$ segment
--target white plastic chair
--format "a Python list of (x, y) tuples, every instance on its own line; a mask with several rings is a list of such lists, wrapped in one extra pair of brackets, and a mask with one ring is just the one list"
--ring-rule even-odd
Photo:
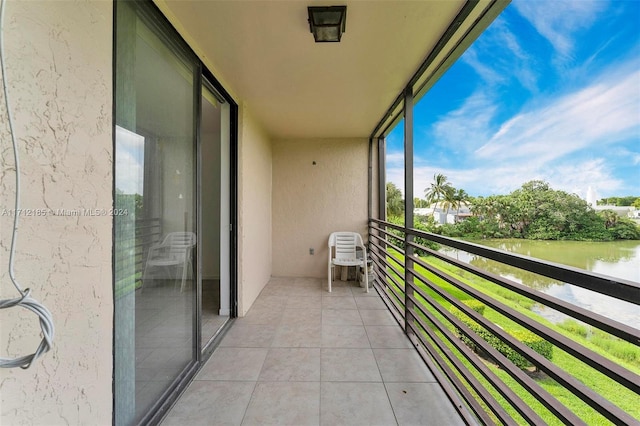
[(150, 269), (157, 268), (173, 268), (182, 267), (181, 292), (184, 290), (187, 276), (187, 271), (191, 269), (192, 262), (191, 257), (192, 248), (196, 245), (196, 234), (192, 232), (172, 232), (167, 234), (162, 243), (153, 245), (149, 249), (143, 277), (146, 280), (149, 276)]
[[(332, 276), (334, 266), (363, 266), (366, 292), (369, 293), (368, 278), (368, 274), (366, 261), (367, 257), (366, 252), (366, 248), (363, 242), (361, 235), (355, 232), (335, 232), (330, 235), (328, 244), (329, 250), (328, 273), (328, 291), (332, 292)], [(356, 255), (356, 248), (361, 248), (363, 257), (359, 259)]]

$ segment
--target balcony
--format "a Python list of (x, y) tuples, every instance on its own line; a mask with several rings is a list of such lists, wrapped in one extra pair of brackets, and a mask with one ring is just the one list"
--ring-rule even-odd
[(332, 293), (328, 293), (326, 280), (303, 278), (273, 278), (264, 289), (247, 315), (236, 320), (211, 357), (164, 420), (163, 425), (210, 424), (213, 418), (218, 424), (310, 424), (386, 424), (466, 424), (376, 291), (367, 293), (354, 282), (335, 281)]
[[(638, 283), (600, 276), (583, 271), (373, 220), (370, 224), (369, 251), (379, 273), (373, 290), (368, 294), (354, 282), (335, 281), (332, 294), (327, 292), (325, 279), (307, 278), (272, 278), (245, 317), (236, 320), (211, 357), (163, 421), (163, 425), (205, 423), (212, 418), (227, 424), (486, 424), (557, 423), (582, 424), (598, 423), (637, 424), (637, 413), (630, 408), (638, 396), (640, 379), (634, 369), (600, 351), (557, 331), (552, 325), (507, 305), (503, 298), (483, 292), (413, 254), (414, 249), (500, 287), (503, 291), (523, 296), (637, 347), (640, 330), (446, 256), (413, 241), (432, 241), (568, 283), (638, 306)], [(529, 340), (487, 320), (454, 296), (449, 284), (527, 330), (553, 352), (573, 357), (582, 365), (578, 371), (527, 344)], [(594, 383), (603, 383), (622, 397), (623, 404), (598, 388)], [(547, 388), (550, 380), (560, 389), (563, 397)], [(586, 379), (600, 377), (593, 383)]]

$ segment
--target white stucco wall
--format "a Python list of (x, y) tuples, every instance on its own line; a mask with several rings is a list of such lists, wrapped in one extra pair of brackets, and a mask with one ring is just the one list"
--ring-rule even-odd
[[(111, 209), (112, 203), (112, 2), (30, 1), (9, 1), (6, 7), (5, 30), (7, 81), (21, 160), (22, 208), (47, 211), (43, 217), (22, 216), (16, 255), (15, 272), (23, 288), (31, 288), (33, 297), (44, 303), (53, 314), (56, 330), (53, 350), (42, 357), (29, 369), (0, 369), (0, 425), (110, 425), (112, 417), (112, 217), (107, 214), (96, 216), (55, 216), (51, 210)], [(37, 316), (21, 308), (0, 310), (0, 356), (11, 357), (32, 353), (41, 339)], [(0, 93), (0, 211), (13, 208), (14, 184), (14, 165), (3, 97)], [(12, 217), (0, 214), (0, 298), (14, 298), (17, 294), (10, 282), (7, 271)]]
[(240, 105), (239, 112), (238, 207), (238, 276), (238, 315), (243, 317), (271, 277), (272, 263), (272, 145), (270, 139), (251, 115), (250, 110), (245, 106)]
[[(368, 139), (330, 139), (282, 140), (274, 141), (273, 148), (273, 276), (327, 277), (328, 237), (332, 231), (355, 231), (360, 233), (366, 241), (367, 219)], [(315, 255), (310, 255), (309, 248), (314, 248)]]

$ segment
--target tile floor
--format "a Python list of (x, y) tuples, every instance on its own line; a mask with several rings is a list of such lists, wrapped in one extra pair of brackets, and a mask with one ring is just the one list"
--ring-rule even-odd
[(237, 319), (209, 360), (164, 420), (162, 426), (179, 425), (453, 425), (464, 424), (428, 369), (374, 290), (368, 294), (355, 283), (335, 281), (332, 294), (327, 292), (325, 279), (275, 278), (269, 282), (245, 317)]

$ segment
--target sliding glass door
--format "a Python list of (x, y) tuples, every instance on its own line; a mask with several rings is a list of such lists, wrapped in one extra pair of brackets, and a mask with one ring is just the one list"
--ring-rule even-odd
[(204, 350), (232, 314), (231, 283), (231, 182), (231, 107), (227, 98), (202, 76), (202, 66), (197, 58), (162, 18), (151, 3), (120, 1), (116, 3), (115, 84), (115, 187), (114, 248), (115, 338), (114, 371), (115, 425), (145, 424), (196, 371)]
[(126, 425), (140, 422), (153, 406), (191, 364), (195, 362), (194, 337), (195, 279), (197, 243), (194, 91), (197, 69), (193, 60), (185, 53), (173, 47), (154, 29), (151, 21), (124, 2), (118, 5), (115, 183), (116, 211), (124, 213), (115, 217), (115, 285), (116, 339), (115, 372), (116, 423)]

